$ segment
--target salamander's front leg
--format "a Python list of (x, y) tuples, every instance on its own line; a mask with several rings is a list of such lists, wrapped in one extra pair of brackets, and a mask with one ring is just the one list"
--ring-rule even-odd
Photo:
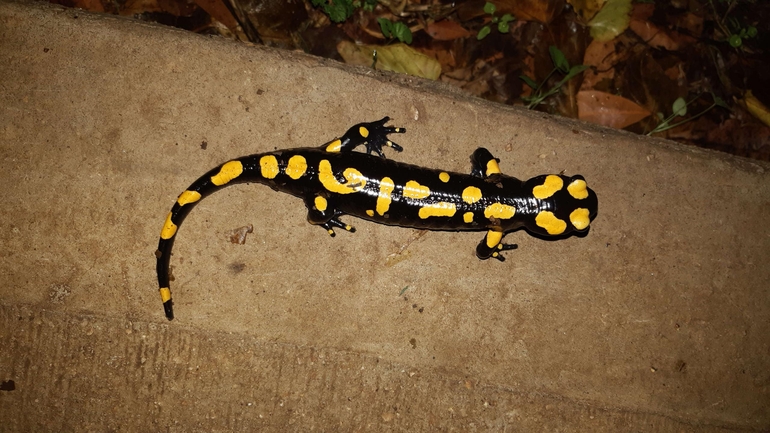
[(361, 145), (365, 145), (367, 154), (374, 152), (380, 157), (385, 158), (385, 154), (381, 151), (384, 145), (400, 152), (404, 149), (401, 146), (389, 140), (388, 135), (394, 133), (406, 133), (406, 128), (384, 126), (390, 120), (389, 117), (385, 117), (378, 121), (358, 124), (353, 126), (339, 139), (333, 141), (323, 146), (324, 149), (329, 152), (349, 152)]
[(502, 261), (506, 260), (500, 252), (517, 248), (517, 244), (505, 244), (501, 242), (504, 233), (496, 230), (489, 230), (482, 241), (479, 244), (476, 249), (476, 254), (479, 259), (485, 260), (492, 257)]
[(485, 148), (477, 148), (471, 156), (471, 163), (472, 167), (470, 175), (481, 178), (486, 178), (493, 175), (501, 173), (498, 162), (500, 160), (496, 158)]
[(305, 199), (305, 203), (308, 210), (307, 220), (312, 224), (322, 226), (333, 238), (335, 235), (334, 228), (340, 228), (350, 232), (355, 232), (355, 227), (344, 223), (337, 218), (343, 213), (332, 207), (327, 199), (319, 194)]

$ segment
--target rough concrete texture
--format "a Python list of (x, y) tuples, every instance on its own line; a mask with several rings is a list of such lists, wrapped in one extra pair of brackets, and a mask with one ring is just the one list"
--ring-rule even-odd
[[(770, 430), (770, 235), (770, 179), (768, 165), (476, 100), (431, 82), (351, 68), (299, 54), (276, 51), (75, 10), (1, 0), (0, 11), (0, 115), (2, 260), (0, 266), (0, 429), (4, 431), (552, 431), (738, 432)], [(172, 261), (177, 320), (165, 321), (156, 288), (154, 251), (163, 221), (177, 195), (196, 178), (228, 158), (283, 147), (316, 146), (343, 133), (352, 124), (386, 116), (409, 131), (397, 140), (406, 150), (392, 159), (465, 172), (472, 149), (483, 144), (501, 159), (502, 171), (523, 178), (550, 172), (582, 173), (599, 196), (600, 212), (588, 235), (548, 243), (519, 232), (507, 237), (520, 245), (504, 262), (475, 260), (474, 248), (480, 233), (420, 232), (347, 218), (359, 231), (332, 238), (306, 221), (302, 202), (259, 185), (235, 185), (203, 201), (181, 227)], [(226, 232), (250, 223), (256, 227), (244, 246), (230, 243)]]

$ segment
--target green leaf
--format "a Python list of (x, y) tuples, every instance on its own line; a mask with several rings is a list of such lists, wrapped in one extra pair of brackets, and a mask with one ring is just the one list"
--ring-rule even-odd
[(353, 14), (354, 9), (352, 0), (335, 0), (334, 3), (328, 3), (322, 0), (321, 5), (324, 11), (330, 18), (335, 23), (343, 22)]
[(555, 46), (551, 45), (549, 48), (549, 52), (555, 67), (564, 74), (568, 73), (570, 69), (569, 64), (566, 58), (562, 52)]
[(526, 84), (531, 88), (534, 90), (537, 89), (538, 85), (537, 83), (532, 80), (532, 79), (525, 75), (522, 75), (518, 77)]
[(510, 25), (506, 22), (502, 21), (498, 23), (498, 27), (497, 27), (499, 32), (504, 34), (509, 32), (510, 30)]
[(483, 39), (490, 34), (491, 30), (490, 26), (486, 26), (482, 27), (479, 31), (477, 35), (477, 40), (481, 40)]
[(753, 26), (749, 26), (747, 30), (747, 37), (750, 38), (756, 37), (758, 32), (757, 28)]
[(731, 35), (728, 42), (733, 48), (737, 48), (741, 46), (742, 44), (742, 40), (740, 36), (736, 34), (732, 34), (734, 35)]
[(606, 42), (611, 40), (626, 30), (630, 22), (631, 0), (607, 0), (603, 8), (589, 21), (590, 33), (593, 38), (600, 42)]
[(507, 23), (512, 21), (515, 20), (515, 16), (514, 18), (511, 14), (506, 13), (508, 14), (504, 14), (500, 19), (501, 22), (503, 22)]
[(496, 10), (496, 6), (492, 3), (490, 2), (486, 2), (483, 8), (484, 12), (491, 15), (492, 14), (494, 14)]
[(730, 109), (730, 108), (725, 102), (723, 99), (713, 94), (712, 95), (714, 102), (714, 104), (718, 106), (726, 109)]
[(388, 39), (393, 37), (392, 28), (393, 28), (393, 24), (390, 20), (383, 18), (378, 18), (377, 20), (382, 32), (383, 36)]
[(412, 40), (412, 34), (408, 26), (401, 22), (393, 22), (392, 32), (394, 36), (402, 42), (407, 44), (411, 44)]
[(678, 116), (685, 116), (687, 113), (687, 104), (684, 98), (680, 97), (674, 101), (672, 105), (672, 109), (673, 115)]
[(568, 73), (564, 78), (564, 82), (568, 81), (579, 74), (586, 70), (590, 68), (590, 65), (576, 65), (571, 68), (570, 69)]
[(364, 4), (362, 5), (362, 9), (367, 12), (372, 12), (377, 4), (377, 0), (364, 0)]

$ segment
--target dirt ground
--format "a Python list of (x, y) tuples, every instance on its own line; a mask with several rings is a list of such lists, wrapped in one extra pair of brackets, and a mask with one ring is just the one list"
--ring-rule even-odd
[[(0, 295), (0, 431), (568, 431), (757, 432), (770, 430), (770, 235), (770, 165), (479, 101), (436, 83), (353, 68), (304, 55), (248, 46), (146, 24), (40, 4), (0, 1), (0, 181), (2, 185)], [(157, 290), (154, 253), (164, 219), (179, 192), (207, 170), (233, 157), (284, 147), (317, 146), (341, 134), (353, 124), (386, 116), (409, 131), (396, 141), (406, 149), (391, 159), (467, 173), (471, 151), (482, 144), (500, 158), (502, 171), (523, 179), (544, 173), (582, 174), (599, 196), (599, 214), (587, 236), (547, 242), (520, 232), (507, 237), (520, 245), (504, 262), (476, 260), (473, 250), (483, 234), (417, 231), (344, 218), (358, 229), (331, 239), (323, 230), (305, 223), (305, 208), (299, 200), (258, 185), (233, 186), (202, 201), (180, 229), (172, 260), (176, 320), (165, 320)], [(255, 229), (243, 246), (230, 243), (226, 233), (252, 223)]]

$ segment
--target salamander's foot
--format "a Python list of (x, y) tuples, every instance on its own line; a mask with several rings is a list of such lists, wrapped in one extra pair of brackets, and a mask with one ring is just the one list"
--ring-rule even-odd
[(504, 256), (500, 253), (503, 251), (516, 249), (518, 246), (515, 244), (506, 244), (501, 242), (504, 233), (494, 230), (489, 230), (482, 241), (478, 245), (476, 249), (476, 254), (479, 259), (484, 260), (491, 258), (495, 258), (501, 262), (505, 260)]
[(496, 250), (492, 252), (491, 257), (495, 258), (501, 262), (505, 262), (505, 257), (500, 253), (503, 251), (517, 249), (519, 245), (515, 244), (501, 244), (503, 243), (499, 244)]
[(353, 226), (343, 223), (339, 219), (335, 217), (324, 223), (319, 225), (327, 230), (327, 231), (331, 237), (335, 237), (337, 235), (334, 231), (334, 227), (340, 228), (349, 232), (355, 232), (355, 228)]
[(389, 147), (398, 152), (403, 151), (403, 147), (389, 140), (388, 135), (395, 133), (405, 133), (407, 129), (399, 127), (384, 126), (391, 119), (387, 116), (378, 121), (358, 124), (350, 128), (341, 138), (338, 146), (327, 146), (327, 151), (334, 149), (341, 152), (350, 151), (361, 145), (365, 145), (367, 154), (376, 153), (379, 157), (386, 158), (381, 148)]
[(501, 173), (498, 164), (500, 160), (496, 158), (485, 148), (477, 148), (471, 156), (471, 175), (477, 177), (484, 179), (490, 176)]

